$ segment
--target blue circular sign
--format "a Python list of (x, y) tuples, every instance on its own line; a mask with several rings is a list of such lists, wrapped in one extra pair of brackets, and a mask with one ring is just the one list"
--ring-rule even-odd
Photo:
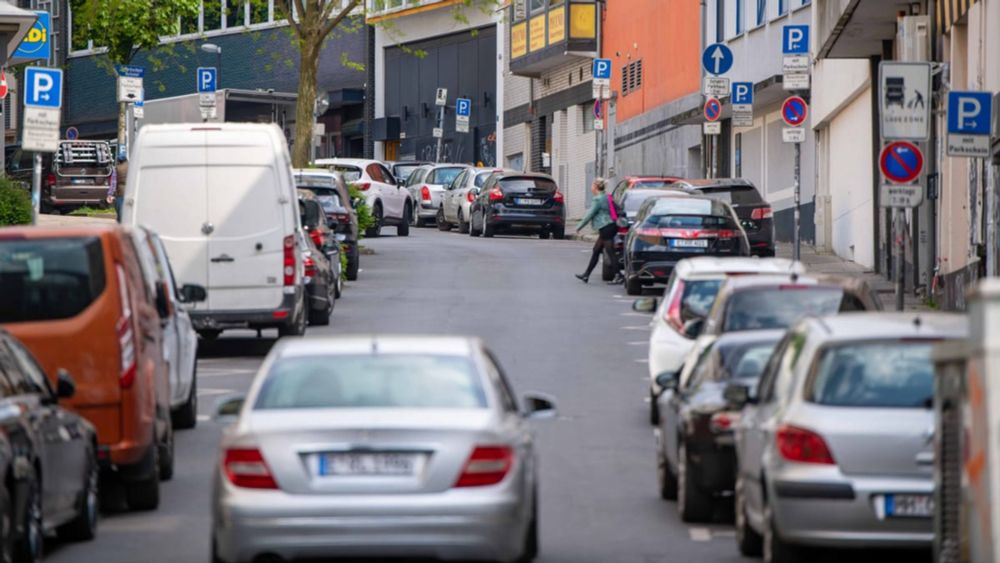
[(721, 104), (717, 98), (709, 98), (706, 102), (704, 108), (704, 115), (707, 121), (712, 122), (718, 121), (721, 116), (722, 110)]
[(79, 135), (79, 130), (75, 127), (72, 126), (68, 128), (67, 127), (65, 135), (68, 140), (76, 140)]
[(911, 142), (897, 141), (889, 144), (883, 149), (880, 159), (880, 167), (884, 176), (892, 182), (904, 184), (913, 182), (922, 172), (924, 161), (923, 156), (919, 148)]
[(727, 73), (731, 68), (734, 61), (734, 57), (731, 49), (724, 44), (719, 43), (708, 46), (704, 51), (702, 57), (702, 63), (705, 70), (709, 73), (715, 75), (719, 75)]
[(808, 105), (803, 98), (796, 96), (791, 96), (783, 102), (781, 113), (783, 121), (788, 125), (795, 128), (805, 122), (808, 115)]

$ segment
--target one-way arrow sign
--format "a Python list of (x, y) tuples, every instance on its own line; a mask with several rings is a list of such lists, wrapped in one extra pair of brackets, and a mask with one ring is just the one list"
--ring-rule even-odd
[(706, 72), (715, 75), (719, 75), (727, 73), (731, 68), (733, 64), (733, 54), (729, 47), (720, 43), (708, 46), (703, 53), (702, 60), (702, 64)]

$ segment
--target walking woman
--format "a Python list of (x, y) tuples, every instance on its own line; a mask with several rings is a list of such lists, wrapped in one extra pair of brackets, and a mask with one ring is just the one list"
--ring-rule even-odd
[[(614, 238), (617, 231), (616, 221), (611, 217), (614, 211), (610, 195), (605, 193), (606, 181), (600, 177), (594, 180), (591, 190), (594, 196), (590, 208), (576, 228), (577, 234), (589, 223), (598, 233), (598, 238), (594, 245), (588, 266), (583, 274), (578, 274), (575, 276), (586, 284), (589, 280), (589, 276), (598, 263), (602, 253), (606, 250), (615, 264), (617, 271), (617, 258), (614, 246)], [(623, 279), (619, 271), (613, 283), (621, 283)]]

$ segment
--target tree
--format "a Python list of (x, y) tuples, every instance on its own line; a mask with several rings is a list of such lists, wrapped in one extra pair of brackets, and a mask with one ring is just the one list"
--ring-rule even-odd
[[(156, 49), (160, 47), (160, 37), (178, 33), (180, 19), (197, 19), (202, 0), (157, 0), (151, 4), (150, 0), (72, 0), (74, 32), (93, 39), (95, 46), (107, 48), (107, 60), (113, 65), (129, 65), (139, 51), (145, 49)], [(125, 104), (120, 104), (118, 124), (118, 138), (120, 142), (124, 140), (125, 120)]]

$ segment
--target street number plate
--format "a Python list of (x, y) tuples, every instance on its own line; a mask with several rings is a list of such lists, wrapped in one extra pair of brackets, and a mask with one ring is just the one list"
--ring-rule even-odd
[(698, 240), (676, 239), (671, 239), (671, 246), (675, 247), (684, 248), (707, 248), (708, 244), (708, 240)]
[(414, 454), (386, 453), (330, 453), (320, 455), (318, 472), (320, 476), (410, 476), (416, 473), (419, 456)]
[(928, 518), (933, 516), (933, 499), (931, 495), (919, 495), (897, 494), (895, 495), (885, 495), (885, 513), (887, 517), (908, 518)]
[(524, 198), (516, 198), (515, 202), (519, 205), (525, 205), (536, 206), (541, 205), (544, 203), (542, 199)]

